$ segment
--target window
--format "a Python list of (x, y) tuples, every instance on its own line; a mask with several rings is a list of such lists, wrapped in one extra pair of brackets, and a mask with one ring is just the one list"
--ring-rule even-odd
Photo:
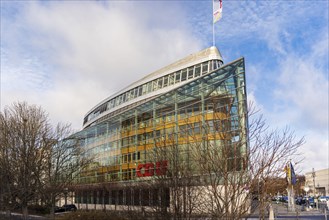
[(193, 107), (191, 106), (187, 107), (186, 109), (188, 116), (192, 116), (192, 113), (193, 109), (192, 111)]
[(138, 97), (138, 88), (135, 88), (134, 91), (134, 98)]
[(195, 66), (195, 77), (196, 77), (200, 76), (201, 68), (200, 64), (199, 64)]
[(152, 82), (153, 86), (152, 91), (154, 91), (158, 90), (158, 85), (157, 80), (153, 80)]
[(169, 75), (168, 78), (168, 85), (173, 85), (175, 82), (175, 77), (174, 73), (173, 73)]
[(213, 70), (217, 69), (217, 61), (215, 60), (211, 61), (213, 62)]
[(209, 131), (208, 129), (208, 131), (209, 133), (213, 133), (214, 131), (214, 124), (212, 120), (211, 121), (207, 121)]
[(187, 71), (185, 68), (182, 72), (181, 81), (185, 81), (187, 78)]
[(168, 84), (168, 76), (165, 76), (163, 82), (163, 87), (166, 87)]
[(120, 104), (119, 101), (119, 97), (116, 97), (115, 100), (115, 106), (118, 106)]
[(184, 137), (186, 135), (187, 131), (187, 125), (180, 125), (179, 128), (179, 135), (180, 137)]
[(206, 74), (208, 71), (208, 62), (204, 62), (203, 64), (202, 62), (202, 74)]
[(153, 91), (152, 88), (152, 83), (154, 82), (148, 82), (147, 85), (147, 89), (148, 93), (152, 92)]
[(199, 111), (199, 105), (198, 104), (194, 104), (193, 107), (194, 116), (195, 115), (197, 115)]
[(123, 154), (122, 157), (122, 163), (127, 163), (128, 155), (127, 154)]
[(143, 87), (142, 91), (144, 91), (142, 93), (143, 95), (147, 93), (148, 92), (147, 89), (147, 84), (145, 84), (141, 87)]
[(137, 97), (141, 96), (142, 95), (143, 87), (141, 86), (138, 87), (138, 92)]
[(180, 109), (179, 111), (180, 119), (182, 119), (186, 118), (185, 109)]
[(181, 71), (175, 73), (175, 83), (179, 83), (180, 81), (180, 72)]
[(133, 99), (134, 97), (134, 89), (130, 90), (130, 99)]
[(135, 153), (133, 153), (132, 158), (132, 160), (140, 160), (140, 153), (138, 150), (137, 154)]
[(188, 70), (188, 79), (194, 78), (193, 77), (193, 71), (194, 67), (189, 67)]
[(213, 112), (214, 107), (213, 104), (214, 103), (207, 103), (207, 107), (206, 108), (208, 109), (205, 109), (209, 112)]
[(122, 96), (123, 98), (123, 102), (126, 102), (126, 94), (125, 92)]
[(126, 101), (127, 101), (131, 100), (130, 93), (130, 91), (129, 91), (125, 93), (126, 95)]
[(162, 88), (163, 80), (161, 77), (159, 80), (158, 78), (158, 89), (161, 89)]
[(121, 96), (117, 97), (118, 101), (118, 104), (116, 105), (120, 105), (121, 104), (123, 99), (123, 95), (119, 95)]

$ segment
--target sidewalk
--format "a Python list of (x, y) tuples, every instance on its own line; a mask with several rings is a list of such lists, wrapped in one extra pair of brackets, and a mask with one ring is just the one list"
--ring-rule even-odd
[[(8, 217), (6, 212), (1, 212), (0, 210), (0, 220), (5, 219), (16, 220), (20, 220), (24, 219), (22, 214), (18, 213), (11, 212), (10, 215), (10, 217)], [(34, 215), (29, 215), (27, 218), (27, 220), (47, 220), (48, 218), (42, 216)]]
[(317, 208), (304, 208), (304, 210), (302, 210), (302, 207), (298, 205), (296, 205), (296, 209), (297, 210), (293, 211), (288, 210), (288, 205), (284, 203), (285, 204), (280, 204), (281, 203), (277, 204), (271, 204), (273, 205), (273, 209), (275, 214), (275, 216), (286, 215), (291, 215), (295, 216), (304, 215), (320, 215), (324, 213), (320, 210), (315, 209)]
[[(286, 203), (272, 203), (273, 210), (274, 214), (274, 219), (278, 219), (283, 220), (288, 219), (286, 220), (300, 219), (304, 220), (309, 219), (318, 219), (325, 220), (325, 216), (324, 209), (320, 209), (318, 210), (315, 208), (308, 208), (310, 209), (303, 208), (302, 210), (302, 206), (296, 205), (296, 209), (297, 210), (293, 211), (288, 210), (288, 204)], [(258, 210), (257, 208), (251, 215), (248, 219), (252, 220), (259, 219), (259, 215)], [(265, 213), (265, 218), (268, 219), (269, 217), (269, 211), (268, 209)], [(326, 212), (327, 216), (327, 220), (329, 220), (329, 211), (327, 210)]]

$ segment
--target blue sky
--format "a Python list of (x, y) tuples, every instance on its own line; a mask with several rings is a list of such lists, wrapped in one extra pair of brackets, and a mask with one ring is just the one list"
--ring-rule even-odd
[[(1, 109), (16, 101), (24, 101), (42, 106), (48, 113), (52, 122), (70, 122), (75, 130), (81, 129), (83, 115), (100, 101), (143, 76), (187, 55), (212, 46), (212, 4), (211, 0), (199, 1), (7, 1), (1, 0)], [(225, 62), (230, 62), (242, 56), (245, 57), (248, 97), (262, 112), (271, 128), (281, 128), (288, 126), (295, 131), (298, 137), (305, 136), (306, 141), (301, 150), (305, 157), (304, 163), (296, 165), (301, 172), (309, 172), (312, 168), (319, 169), (329, 168), (328, 135), (329, 131), (328, 124), (328, 52), (328, 1), (251, 1), (223, 1), (223, 17), (215, 26), (216, 45), (222, 53)]]

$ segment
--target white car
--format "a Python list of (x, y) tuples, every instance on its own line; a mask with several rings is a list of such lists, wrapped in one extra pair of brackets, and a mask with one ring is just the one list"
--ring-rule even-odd
[(329, 201), (329, 196), (320, 196), (318, 200), (320, 201), (318, 202), (325, 202)]

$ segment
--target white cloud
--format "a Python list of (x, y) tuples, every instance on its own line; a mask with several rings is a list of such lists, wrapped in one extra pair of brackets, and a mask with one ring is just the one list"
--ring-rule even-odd
[[(328, 103), (329, 99), (328, 94), (329, 88), (327, 70), (317, 66), (318, 61), (321, 60), (324, 64), (326, 59), (328, 59), (328, 55), (324, 55), (323, 53), (318, 53), (319, 49), (313, 47), (313, 53), (310, 53), (306, 56), (299, 56), (292, 54), (286, 57), (280, 64), (280, 74), (278, 77), (278, 86), (275, 93), (277, 99), (284, 101), (284, 107), (289, 111), (293, 111), (300, 114), (295, 124), (299, 125), (302, 124), (306, 127), (319, 130), (319, 131), (328, 129), (328, 120), (329, 122), (328, 113), (329, 105)], [(322, 44), (318, 45), (322, 47)]]
[(309, 172), (314, 168), (317, 170), (321, 169), (325, 169), (329, 167), (329, 161), (328, 157), (329, 155), (329, 151), (328, 132), (327, 134), (319, 133), (315, 131), (314, 131), (309, 130), (305, 135), (306, 142), (301, 148), (302, 156), (306, 159), (304, 159), (303, 163), (299, 164), (299, 168), (305, 172)]
[[(301, 164), (302, 170), (306, 171), (308, 165), (318, 169), (328, 168), (328, 120), (329, 111), (328, 82), (328, 10), (323, 10), (328, 7), (328, 2), (305, 3), (301, 8), (294, 6), (295, 3), (266, 2), (256, 3), (252, 0), (236, 10), (230, 17), (230, 21), (224, 22), (222, 29), (229, 33), (223, 35), (225, 42), (232, 42), (231, 38), (240, 43), (245, 42), (254, 42), (259, 41), (271, 51), (271, 56), (259, 49), (262, 54), (269, 56), (256, 58), (254, 63), (247, 63), (247, 84), (249, 92), (248, 98), (254, 100), (261, 109), (270, 126), (274, 128), (282, 128), (288, 125), (291, 129), (296, 131), (297, 137), (305, 136), (306, 142), (300, 149), (306, 160)], [(237, 16), (242, 13), (247, 16)], [(232, 3), (231, 8), (236, 3)], [(241, 19), (239, 23), (236, 19)], [(241, 25), (233, 26), (240, 23)], [(249, 46), (246, 51), (250, 50)]]
[[(110, 2), (107, 6), (93, 2), (76, 2), (30, 2), (15, 19), (8, 18), (4, 23), (6, 31), (1, 33), (8, 39), (4, 48), (11, 58), (23, 52), (29, 55), (18, 64), (14, 59), (10, 59), (8, 63), (4, 63), (5, 67), (2, 71), (2, 75), (6, 79), (2, 96), (2, 106), (7, 105), (18, 99), (39, 104), (49, 112), (52, 120), (57, 121), (72, 122), (75, 129), (80, 128), (85, 113), (91, 108), (102, 100), (143, 76), (193, 52), (201, 50), (201, 43), (190, 34), (189, 30), (184, 28), (184, 15), (179, 12), (179, 7), (172, 3), (170, 7), (161, 3), (152, 3), (152, 7), (131, 2)], [(48, 87), (42, 87), (42, 92), (35, 90), (44, 80), (46, 74), (49, 78)], [(22, 48), (14, 43), (27, 37), (29, 38)], [(41, 65), (46, 65), (54, 69), (43, 69)], [(20, 85), (24, 85), (24, 90), (19, 90)], [(9, 88), (11, 84), (16, 84), (15, 88)], [(30, 88), (29, 97), (25, 94)], [(155, 18), (161, 25), (154, 23)], [(165, 22), (168, 17), (172, 22)], [(24, 74), (27, 70), (30, 74)], [(38, 58), (38, 54), (43, 56)]]
[(328, 76), (328, 39), (326, 34), (322, 35), (320, 33), (318, 43), (313, 45), (309, 51), (305, 47), (305, 54), (300, 54), (294, 51), (287, 51), (285, 55), (280, 58), (276, 80), (273, 92), (274, 96), (272, 101), (274, 104), (274, 109), (267, 109), (271, 124), (280, 127), (287, 124), (298, 133), (299, 137), (305, 136), (306, 143), (300, 149), (305, 158), (304, 162), (300, 165), (304, 171), (308, 171), (313, 167), (316, 169), (323, 169), (328, 167), (329, 160), (328, 147), (328, 135), (329, 129), (328, 125), (329, 119), (329, 97), (328, 93), (329, 89)]

